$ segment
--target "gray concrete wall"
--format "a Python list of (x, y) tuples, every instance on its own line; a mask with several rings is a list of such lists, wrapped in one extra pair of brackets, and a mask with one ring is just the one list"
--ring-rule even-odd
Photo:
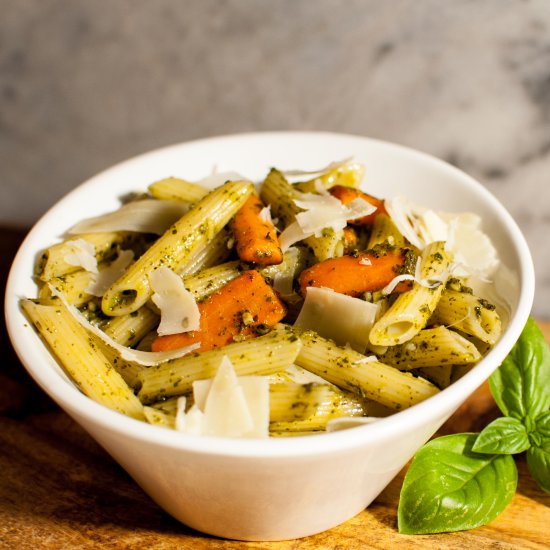
[(27, 226), (62, 195), (88, 177), (118, 161), (156, 147), (200, 137), (253, 130), (296, 129), (340, 131), (396, 141), (447, 159), (482, 181), (514, 215), (532, 247), (538, 278), (536, 314), (550, 319), (550, 247), (545, 243), (550, 225), (550, 3), (545, 0), (490, 0), (442, 2), (438, 0), (284, 0), (267, 2), (258, 0), (0, 0), (0, 225)]

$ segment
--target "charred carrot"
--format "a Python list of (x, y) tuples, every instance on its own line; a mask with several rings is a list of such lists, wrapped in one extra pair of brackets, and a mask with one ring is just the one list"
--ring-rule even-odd
[[(299, 278), (301, 293), (305, 295), (307, 287), (311, 286), (318, 287), (325, 287), (350, 296), (358, 297), (367, 292), (373, 292), (381, 289), (390, 283), (397, 275), (410, 269), (411, 259), (411, 252), (407, 250), (396, 250), (387, 252), (367, 251), (352, 255), (329, 259), (318, 263), (303, 271)], [(399, 291), (407, 290), (408, 285), (402, 283), (395, 289)]]
[(261, 265), (281, 264), (283, 258), (281, 250), (273, 223), (268, 219), (264, 219), (261, 215), (264, 206), (257, 194), (252, 193), (236, 214), (232, 222), (232, 227), (235, 239), (237, 252), (240, 259), (246, 262), (252, 262)]
[(357, 198), (361, 198), (376, 207), (376, 210), (371, 214), (355, 220), (350, 220), (349, 223), (355, 225), (368, 225), (372, 224), (377, 215), (381, 213), (386, 213), (383, 200), (370, 195), (358, 189), (339, 185), (337, 185), (329, 189), (330, 193), (344, 204), (348, 204)]
[(199, 304), (200, 318), (200, 330), (159, 337), (152, 344), (152, 351), (162, 351), (175, 349), (195, 343), (200, 343), (199, 352), (223, 346), (241, 338), (257, 336), (266, 332), (282, 319), (286, 313), (285, 307), (275, 292), (258, 271), (249, 270), (230, 282)]

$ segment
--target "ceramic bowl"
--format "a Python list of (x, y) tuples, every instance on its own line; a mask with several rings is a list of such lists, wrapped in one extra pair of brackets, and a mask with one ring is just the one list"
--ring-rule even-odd
[[(212, 535), (241, 540), (276, 540), (297, 538), (320, 532), (344, 522), (367, 507), (415, 453), (474, 390), (498, 367), (517, 339), (531, 309), (534, 291), (534, 274), (529, 250), (517, 225), (500, 203), (478, 182), (452, 166), (427, 155), (400, 146), (360, 137), (328, 133), (277, 132), (226, 136), (185, 143), (144, 154), (106, 170), (75, 189), (48, 211), (29, 233), (13, 263), (6, 291), (6, 321), (15, 350), (34, 379), (67, 413), (83, 426), (163, 509), (188, 526)], [(496, 347), (472, 370), (446, 390), (422, 403), (372, 424), (322, 435), (265, 440), (242, 440), (196, 436), (177, 433), (128, 418), (90, 400), (71, 383), (18, 308), (20, 298), (37, 295), (32, 276), (36, 256), (78, 220), (115, 209), (124, 193), (145, 189), (149, 183), (173, 174), (191, 180), (203, 178), (215, 168), (221, 171), (237, 171), (254, 180), (262, 180), (271, 165), (285, 169), (316, 168), (352, 156), (367, 167), (368, 192), (386, 198), (400, 193), (419, 203), (438, 210), (475, 212), (483, 218), (483, 225), (517, 282), (506, 290), (512, 316)]]

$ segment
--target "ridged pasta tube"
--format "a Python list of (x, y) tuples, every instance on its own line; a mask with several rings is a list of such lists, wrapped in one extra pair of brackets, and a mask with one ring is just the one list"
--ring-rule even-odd
[(289, 367), (294, 361), (301, 347), (301, 342), (290, 329), (285, 328), (272, 331), (264, 336), (233, 343), (223, 347), (184, 357), (157, 366), (148, 368), (140, 373), (140, 379), (142, 386), (138, 394), (140, 399), (147, 404), (163, 398), (180, 395), (191, 390), (193, 381), (203, 379), (213, 378), (222, 359), (226, 355), (231, 361), (238, 376), (253, 375), (269, 375)]
[(400, 410), (416, 404), (435, 394), (439, 391), (433, 384), (421, 378), (417, 378), (408, 373), (401, 372), (393, 367), (384, 364), (376, 360), (371, 360), (360, 353), (350, 349), (337, 346), (334, 342), (321, 337), (312, 331), (307, 331), (299, 335), (302, 342), (302, 348), (296, 360), (297, 364), (343, 389), (380, 403), (394, 410)]
[(181, 270), (193, 255), (194, 251), (204, 246), (216, 236), (242, 205), (253, 190), (252, 182), (236, 181), (227, 183), (209, 193), (170, 228), (112, 285), (103, 296), (102, 309), (106, 315), (115, 316), (127, 314), (139, 309), (148, 299), (152, 293), (148, 275), (160, 266), (166, 266), (177, 272)]
[(445, 242), (438, 241), (428, 245), (422, 252), (420, 268), (420, 277), (424, 284), (414, 280), (412, 289), (399, 295), (393, 304), (373, 326), (369, 337), (371, 344), (379, 346), (390, 346), (402, 344), (409, 340), (425, 327), (439, 301), (447, 279), (451, 257), (445, 249)]
[(103, 405), (122, 413), (138, 419), (144, 419), (143, 408), (139, 400), (120, 375), (102, 352), (92, 336), (80, 325), (63, 305), (53, 306), (37, 304), (30, 300), (23, 300), (21, 304), (24, 311), (57, 357), (64, 369), (84, 394)]
[(449, 289), (445, 289), (442, 294), (432, 317), (433, 322), (444, 324), (452, 327), (491, 345), (495, 344), (501, 335), (501, 321), (495, 306), (473, 294), (466, 292), (461, 292)]
[(459, 334), (442, 326), (431, 329), (423, 329), (415, 336), (403, 344), (388, 347), (386, 353), (380, 356), (380, 360), (401, 370), (409, 370), (421, 367), (438, 367), (446, 365), (461, 365), (475, 363), (481, 359), (481, 355), (475, 345)]
[(171, 200), (176, 200), (184, 202), (195, 203), (207, 195), (208, 189), (197, 184), (193, 183), (174, 177), (168, 177), (151, 184), (148, 188), (149, 193), (154, 197), (158, 199)]

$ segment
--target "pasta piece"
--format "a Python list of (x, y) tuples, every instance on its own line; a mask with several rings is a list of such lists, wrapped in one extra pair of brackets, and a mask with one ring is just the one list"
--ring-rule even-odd
[(448, 277), (448, 270), (451, 259), (449, 253), (445, 251), (445, 242), (437, 241), (426, 246), (422, 253), (420, 267), (420, 280), (415, 279), (412, 289), (399, 295), (395, 301), (382, 317), (375, 323), (370, 334), (370, 343), (379, 346), (389, 346), (401, 344), (409, 340), (424, 328), (436, 307)]
[(245, 269), (243, 265), (239, 260), (229, 262), (213, 266), (186, 277), (183, 280), (185, 286), (193, 295), (197, 301), (202, 300), (228, 283), (241, 275)]
[(197, 202), (208, 194), (208, 189), (200, 185), (193, 183), (174, 177), (168, 177), (149, 185), (148, 190), (151, 195), (158, 199), (171, 200), (175, 200), (192, 203)]
[(306, 384), (286, 383), (270, 384), (270, 430), (281, 432), (286, 431), (301, 431), (324, 430), (328, 421), (333, 418), (345, 416), (365, 416), (365, 406), (363, 400), (352, 394), (341, 390), (331, 384), (310, 383)]
[(386, 213), (382, 213), (377, 215), (373, 223), (367, 246), (368, 250), (380, 245), (386, 245), (398, 247), (405, 247), (405, 240), (404, 238), (391, 218)]
[(148, 307), (144, 306), (130, 314), (112, 318), (109, 319), (102, 328), (106, 334), (118, 343), (125, 346), (133, 346), (158, 325), (159, 321), (159, 316)]
[[(66, 275), (53, 278), (48, 282), (55, 287), (57, 291), (63, 294), (68, 303), (79, 307), (93, 299), (93, 295), (86, 291), (93, 282), (95, 274), (84, 270), (80, 270)], [(51, 293), (48, 285), (44, 285), (41, 295), (45, 297)]]
[(204, 246), (221, 230), (240, 207), (253, 190), (253, 185), (249, 182), (242, 181), (238, 182), (230, 182), (208, 194), (177, 222), (162, 236), (133, 264), (129, 267), (125, 274), (112, 285), (103, 296), (102, 309), (106, 315), (116, 316), (130, 313), (140, 308), (151, 296), (151, 288), (148, 277), (149, 272), (163, 265), (175, 271), (181, 270), (189, 261), (194, 250)]
[(454, 369), (453, 365), (447, 365), (432, 367), (424, 367), (418, 368), (415, 372), (419, 375), (435, 384), (439, 388), (443, 390), (451, 384), (451, 377)]
[(223, 228), (219, 233), (212, 238), (205, 246), (193, 251), (188, 261), (184, 265), (179, 267), (176, 271), (180, 276), (185, 277), (195, 274), (204, 269), (215, 266), (225, 261), (230, 255), (233, 244), (230, 232), (227, 228)]
[(409, 370), (420, 367), (438, 367), (446, 365), (461, 365), (475, 363), (481, 359), (481, 355), (474, 345), (456, 332), (442, 326), (430, 329), (423, 329), (415, 336), (403, 344), (395, 346), (390, 346), (384, 354), (380, 356), (380, 360), (401, 370)]
[(474, 337), (490, 345), (494, 345), (498, 340), (501, 334), (501, 321), (495, 306), (471, 293), (458, 291), (447, 288), (443, 292), (430, 322), (445, 324)]
[(286, 368), (293, 363), (301, 347), (301, 342), (289, 328), (275, 330), (264, 336), (230, 344), (224, 347), (189, 356), (146, 369), (140, 375), (141, 387), (139, 398), (145, 403), (149, 403), (172, 396), (181, 395), (191, 390), (193, 381), (202, 379), (213, 378), (222, 358), (225, 354), (232, 363), (238, 376), (253, 375), (265, 375), (272, 374)]
[(44, 252), (39, 260), (37, 267), (37, 274), (42, 281), (48, 281), (55, 277), (60, 277), (73, 272), (78, 271), (82, 267), (67, 262), (67, 259), (70, 255), (75, 253), (75, 242), (81, 240), (95, 247), (95, 258), (98, 263), (102, 261), (107, 260), (116, 255), (118, 248), (126, 248), (140, 237), (136, 234), (121, 232), (112, 232), (108, 233), (92, 233), (81, 235), (51, 246)]
[(133, 392), (94, 342), (87, 331), (77, 322), (62, 304), (55, 306), (40, 305), (28, 300), (22, 300), (23, 309), (55, 354), (63, 367), (84, 394), (101, 404), (119, 412), (137, 419), (143, 419), (143, 408), (140, 402)]
[(146, 406), (143, 408), (144, 412), (145, 418), (150, 424), (170, 429), (175, 429), (175, 416), (172, 416), (156, 408)]
[(433, 384), (421, 378), (416, 378), (409, 373), (403, 373), (393, 367), (381, 363), (374, 357), (367, 357), (353, 350), (337, 346), (334, 342), (323, 338), (310, 330), (301, 334), (302, 348), (296, 360), (298, 365), (320, 376), (344, 390), (350, 391), (367, 399), (375, 401), (394, 410), (400, 410), (416, 404), (430, 397), (439, 391)]

